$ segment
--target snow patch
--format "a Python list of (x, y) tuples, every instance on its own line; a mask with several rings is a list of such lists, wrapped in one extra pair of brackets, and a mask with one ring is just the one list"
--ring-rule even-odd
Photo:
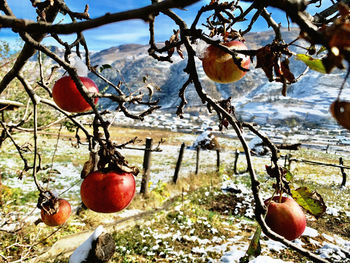
[(275, 259), (268, 256), (258, 256), (258, 257), (248, 262), (251, 263), (292, 263), (294, 262), (279, 260), (281, 259)]
[(340, 261), (347, 258), (346, 256), (341, 249), (341, 248), (333, 244), (329, 243), (324, 243), (323, 247), (317, 250), (316, 252), (320, 254), (320, 257), (330, 260), (329, 259)]
[(306, 227), (305, 230), (302, 235), (304, 236), (315, 237), (319, 236), (319, 235), (318, 231), (312, 228), (308, 227)]
[(97, 239), (104, 231), (103, 225), (102, 227), (101, 225), (97, 227), (90, 237), (77, 248), (73, 253), (69, 259), (69, 263), (80, 263), (84, 261), (88, 256), (89, 252), (92, 247), (92, 245), (93, 241)]
[(339, 210), (335, 208), (329, 207), (327, 207), (326, 212), (328, 214), (334, 216), (339, 216)]
[(263, 243), (266, 244), (268, 250), (279, 252), (280, 251), (287, 248), (284, 244), (280, 243), (280, 242), (269, 239), (268, 241), (267, 239), (267, 241)]

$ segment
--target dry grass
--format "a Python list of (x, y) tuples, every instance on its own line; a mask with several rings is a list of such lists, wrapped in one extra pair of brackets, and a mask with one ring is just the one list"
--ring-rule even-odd
[[(154, 143), (156, 143), (163, 139), (167, 144), (172, 145), (178, 145), (182, 143), (181, 136), (185, 135), (185, 133), (178, 132), (174, 132), (167, 130), (154, 128), (150, 129), (146, 129), (140, 128), (140, 129), (129, 127), (120, 127), (112, 126), (109, 130), (111, 138), (114, 142), (122, 144), (136, 137), (139, 140), (143, 142), (140, 144), (144, 144), (146, 138), (152, 138)], [(61, 129), (61, 135), (62, 139), (72, 139), (76, 136), (74, 132), (70, 132), (66, 129)], [(53, 137), (57, 137), (59, 131), (59, 127), (52, 127), (49, 131), (41, 132), (41, 134), (45, 134)], [(83, 132), (79, 131), (78, 135), (82, 138), (85, 136)], [(91, 134), (92, 132), (92, 128), (86, 128)]]
[[(235, 140), (219, 139), (230, 153), (226, 156), (227, 160), (223, 160), (223, 165), (219, 173), (215, 173), (215, 152), (212, 160), (202, 160), (201, 173), (197, 175), (188, 171), (194, 169), (193, 163), (187, 164), (185, 159), (182, 167), (190, 166), (185, 175), (181, 176), (176, 184), (161, 182), (153, 186), (147, 197), (137, 194), (129, 207), (130, 210), (148, 210), (160, 207), (173, 197), (183, 198), (183, 193), (193, 193), (202, 189), (214, 189), (220, 184), (223, 174), (231, 176), (234, 157), (232, 150), (236, 148), (237, 144)], [(350, 206), (350, 187), (342, 190), (338, 188), (341, 178), (340, 169), (297, 163), (292, 165), (292, 172), (295, 176), (294, 181), (295, 185), (306, 185), (322, 194), (328, 206), (343, 207), (348, 210)], [(137, 136), (143, 142), (138, 145), (144, 145), (145, 138), (152, 137), (155, 143), (163, 138), (167, 139), (165, 145), (172, 145), (179, 146), (183, 141), (188, 145), (193, 144), (193, 138), (187, 134), (154, 129), (150, 130), (114, 127), (111, 130), (112, 139), (121, 144)], [(100, 224), (109, 223), (121, 218), (118, 213), (109, 215), (96, 213), (91, 211), (84, 211), (79, 216), (73, 215), (67, 226), (58, 233), (41, 244), (38, 248), (51, 246), (53, 242), (65, 235), (93, 228)], [(30, 225), (21, 231), (21, 237), (20, 241), (14, 236), (10, 238), (6, 235), (0, 241), (6, 239), (10, 242), (5, 242), (3, 247), (16, 242), (25, 245), (35, 239), (40, 240), (51, 231), (41, 224), (37, 226)], [(293, 155), (297, 158), (333, 163), (337, 163), (339, 156), (326, 154), (320, 151), (302, 150)], [(55, 162), (70, 162), (79, 167), (87, 157), (86, 152), (77, 150), (71, 153), (69, 148), (65, 148), (63, 152), (55, 156)], [(41, 135), (40, 145), (41, 151), (47, 153), (43, 160), (50, 164), (53, 151), (52, 146), (56, 142), (58, 130), (52, 129), (49, 135)], [(271, 180), (265, 183), (266, 175), (264, 165), (269, 163), (269, 159), (254, 158), (254, 166), (262, 179), (262, 190), (264, 191), (270, 186)], [(169, 173), (173, 173), (173, 165), (176, 161), (177, 155), (173, 160), (157, 158), (152, 159), (152, 165), (157, 166), (157, 169), (161, 169), (159, 163), (170, 162)], [(134, 163), (138, 165), (142, 163), (142, 151), (139, 155), (133, 155), (127, 156), (130, 163)], [(16, 153), (6, 151), (11, 148), (5, 145), (1, 150), (6, 153), (6, 160), (16, 157)], [(62, 129), (62, 140), (74, 139), (74, 134)], [(36, 196), (30, 192), (25, 197), (24, 202), (35, 202)], [(239, 170), (246, 168), (245, 159), (242, 155), (238, 161)], [(250, 185), (248, 176), (237, 177), (238, 182)], [(27, 138), (21, 138), (20, 134), (16, 136), (22, 143), (26, 142)], [(21, 251), (8, 251), (14, 255), (20, 256)], [(345, 159), (345, 164), (349, 165), (349, 161)], [(39, 229), (43, 234), (36, 234)], [(60, 142), (59, 147), (66, 145)], [(13, 196), (18, 194), (14, 191)], [(23, 248), (14, 247), (19, 250)], [(5, 165), (5, 159), (2, 160)]]

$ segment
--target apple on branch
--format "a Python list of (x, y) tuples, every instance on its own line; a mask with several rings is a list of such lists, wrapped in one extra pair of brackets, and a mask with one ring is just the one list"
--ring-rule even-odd
[[(228, 83), (237, 81), (241, 79), (247, 72), (240, 69), (235, 62), (231, 54), (227, 53), (218, 47), (214, 45), (210, 45), (206, 50), (202, 59), (202, 64), (204, 71), (209, 78), (214, 81), (220, 83)], [(230, 42), (221, 43), (230, 49), (235, 50), (248, 50), (245, 44), (239, 41), (230, 41)], [(236, 57), (241, 60), (241, 67), (248, 70), (250, 63), (250, 57), (239, 53)]]
[(48, 211), (50, 207), (44, 206), (41, 210), (41, 218), (44, 223), (49, 226), (54, 226), (63, 225), (71, 215), (71, 206), (69, 202), (64, 199), (59, 198), (61, 199), (56, 199), (54, 200), (55, 204), (57, 207), (57, 211), (55, 211), (51, 213)]
[[(69, 76), (65, 76), (56, 81), (52, 90), (52, 95), (55, 102), (61, 109), (73, 113), (78, 113), (85, 112), (91, 110), (91, 107), (81, 94), (72, 78)], [(98, 88), (94, 82), (94, 81), (87, 77), (79, 76), (79, 78), (89, 93), (97, 93), (99, 92)], [(96, 105), (98, 98), (94, 98), (93, 101)]]
[[(73, 113), (80, 113), (92, 110), (92, 108), (80, 92), (76, 85), (74, 81), (69, 75), (64, 76), (55, 82), (52, 91), (52, 96), (54, 101), (58, 107), (65, 111)], [(95, 93), (99, 93), (99, 89), (93, 80), (88, 77), (88, 67), (84, 63), (79, 57), (71, 57), (71, 63), (84, 87), (89, 96)], [(98, 100), (98, 96), (91, 99), (96, 106)]]
[(89, 174), (88, 174), (81, 184), (81, 198), (86, 207), (96, 212), (105, 213), (112, 213), (120, 211), (127, 207), (131, 203), (136, 191), (136, 183), (133, 174), (124, 172), (113, 171), (106, 171), (104, 172), (98, 170)]
[(270, 199), (265, 200), (265, 205), (267, 205), (268, 209), (265, 220), (267, 225), (275, 232), (280, 235), (289, 240), (293, 240), (301, 236), (304, 231), (306, 227), (306, 218), (304, 213), (302, 209), (294, 199), (286, 197), (275, 196), (272, 200)]

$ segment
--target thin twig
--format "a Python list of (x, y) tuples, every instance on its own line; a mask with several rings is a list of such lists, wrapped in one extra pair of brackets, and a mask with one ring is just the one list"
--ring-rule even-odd
[(34, 143), (34, 151), (33, 168), (33, 172), (32, 177), (33, 175), (34, 182), (37, 188), (41, 193), (45, 191), (45, 190), (40, 184), (37, 178), (37, 172), (39, 168), (40, 170), (40, 161), (38, 166), (37, 164), (38, 162), (38, 146), (37, 142), (38, 138), (37, 133), (37, 117), (38, 113), (37, 111), (38, 97), (30, 87), (30, 86), (26, 80), (20, 75), (17, 76), (18, 80), (19, 79), (27, 93), (31, 100), (33, 105), (33, 111), (34, 129), (34, 133), (33, 137)]

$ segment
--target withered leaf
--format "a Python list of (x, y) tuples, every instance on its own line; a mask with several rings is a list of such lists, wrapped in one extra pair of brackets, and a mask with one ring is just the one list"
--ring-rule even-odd
[(290, 71), (289, 64), (289, 59), (287, 58), (281, 62), (281, 69), (283, 77), (290, 83), (291, 83), (295, 82), (295, 78), (294, 74)]
[(239, 262), (246, 263), (244, 262), (249, 262), (252, 258), (253, 257), (258, 257), (261, 253), (261, 249), (260, 240), (262, 231), (260, 225), (258, 225), (258, 226), (249, 245), (248, 249), (246, 252), (245, 256), (241, 258)]
[(81, 172), (81, 178), (86, 178), (86, 177), (89, 173), (93, 172), (96, 166), (97, 161), (96, 158), (97, 154), (90, 152), (89, 160), (84, 163), (83, 168)]
[(343, 17), (347, 17), (350, 13), (350, 9), (345, 3), (341, 2), (338, 3), (338, 8), (340, 16)]
[(345, 23), (339, 26), (334, 29), (331, 35), (331, 38), (329, 42), (329, 46), (332, 47), (337, 47), (341, 49), (346, 49), (344, 48), (350, 47), (350, 23)]
[(177, 49), (176, 49), (179, 56), (183, 59), (184, 59), (184, 56), (180, 46), (177, 46)]
[(271, 81), (273, 80), (273, 69), (275, 62), (276, 55), (273, 53), (270, 47), (271, 46), (266, 46), (257, 50), (257, 56), (256, 54), (257, 61), (256, 68), (262, 68), (266, 75), (270, 82)]
[[(168, 57), (170, 58), (173, 54), (175, 50), (175, 48), (173, 47), (171, 48), (169, 48), (167, 52), (168, 52)], [(170, 46), (170, 41), (168, 40), (166, 40), (165, 43), (166, 46)]]
[(275, 178), (278, 176), (278, 168), (267, 165), (265, 165), (265, 168), (267, 173), (270, 177)]
[(285, 82), (283, 82), (283, 84), (281, 94), (284, 96), (288, 95), (287, 94), (287, 86)]

